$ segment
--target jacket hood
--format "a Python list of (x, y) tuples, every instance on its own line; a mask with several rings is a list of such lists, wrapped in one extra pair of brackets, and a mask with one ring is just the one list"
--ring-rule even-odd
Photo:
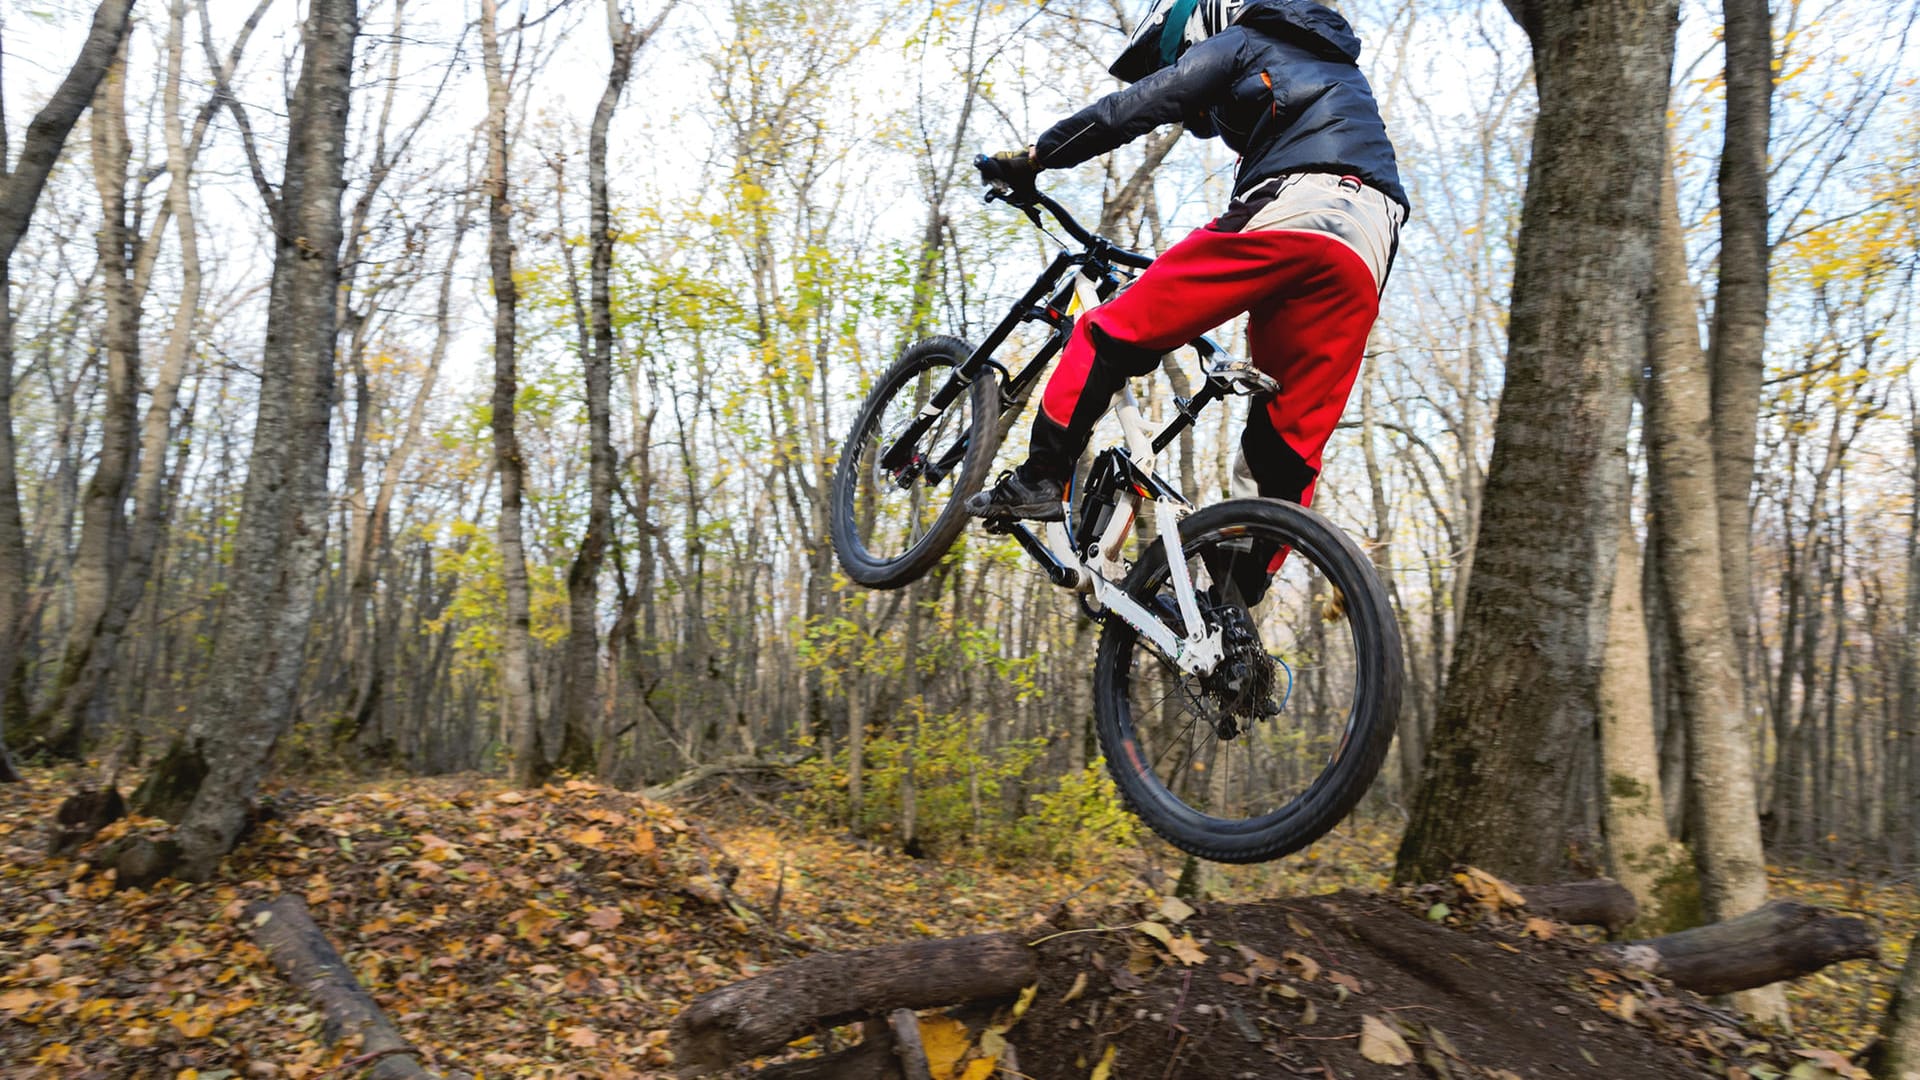
[(1297, 45), (1325, 58), (1357, 63), (1361, 50), (1361, 42), (1347, 21), (1337, 12), (1309, 0), (1252, 0), (1239, 15), (1236, 24)]

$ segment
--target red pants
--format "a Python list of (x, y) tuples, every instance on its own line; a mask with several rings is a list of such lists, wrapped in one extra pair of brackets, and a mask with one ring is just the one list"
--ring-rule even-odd
[[(1302, 230), (1220, 231), (1211, 225), (1192, 232), (1157, 259), (1125, 292), (1081, 317), (1043, 394), (1041, 416), (1035, 420), (1035, 471), (1065, 473), (1039, 457), (1066, 454), (1065, 471), (1078, 459), (1095, 423), (1126, 376), (1148, 374), (1155, 358), (1244, 312), (1249, 313), (1248, 342), (1251, 363), (1280, 383), (1280, 393), (1251, 410), (1241, 445), (1262, 495), (1308, 504), (1325, 445), (1345, 408), (1378, 307), (1378, 285), (1364, 260), (1349, 246), (1323, 233)], [(1096, 339), (1103, 355), (1096, 361)]]

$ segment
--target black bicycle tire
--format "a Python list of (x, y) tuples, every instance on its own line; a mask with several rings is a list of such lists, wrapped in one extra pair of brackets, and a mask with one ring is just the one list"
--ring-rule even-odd
[[(1233, 823), (1204, 814), (1179, 799), (1128, 744), (1131, 737), (1125, 673), (1137, 631), (1118, 618), (1107, 618), (1096, 655), (1095, 684), (1096, 733), (1111, 776), (1128, 808), (1162, 838), (1185, 852), (1222, 864), (1266, 862), (1300, 850), (1326, 834), (1354, 808), (1371, 785), (1386, 757), (1399, 713), (1403, 667), (1398, 626), (1372, 563), (1349, 537), (1321, 515), (1294, 504), (1271, 499), (1232, 499), (1198, 510), (1180, 524), (1187, 545), (1253, 520), (1287, 535), (1297, 557), (1306, 557), (1345, 593), (1347, 615), (1355, 627), (1356, 691), (1343, 746), (1307, 790), (1283, 807), (1256, 818)], [(1122, 585), (1138, 601), (1151, 596), (1167, 569), (1164, 542), (1155, 540)]]
[(830, 498), (829, 521), (832, 543), (843, 571), (857, 584), (876, 589), (898, 589), (925, 576), (947, 553), (968, 521), (961, 504), (982, 487), (998, 445), (997, 431), (1000, 408), (997, 369), (985, 368), (966, 389), (972, 410), (967, 452), (954, 473), (950, 496), (928, 533), (908, 550), (890, 558), (874, 558), (858, 539), (853, 504), (861, 449), (875, 423), (911, 375), (924, 368), (929, 357), (946, 357), (956, 369), (974, 350), (965, 342), (949, 336), (934, 336), (909, 345), (871, 389), (847, 437), (836, 466)]

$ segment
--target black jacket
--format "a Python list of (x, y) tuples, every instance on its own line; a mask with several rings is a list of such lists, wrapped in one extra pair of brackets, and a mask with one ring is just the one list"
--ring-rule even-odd
[(1042, 168), (1066, 168), (1111, 150), (1159, 126), (1178, 121), (1200, 138), (1217, 135), (1242, 156), (1233, 193), (1238, 197), (1265, 179), (1294, 172), (1327, 172), (1356, 175), (1406, 208), (1410, 205), (1399, 179), (1394, 153), (1369, 85), (1356, 65), (1361, 45), (1348, 23), (1336, 12), (1308, 0), (1253, 0), (1229, 28), (1187, 49), (1175, 63), (1099, 100), (1044, 132), (1036, 142), (1036, 158)]

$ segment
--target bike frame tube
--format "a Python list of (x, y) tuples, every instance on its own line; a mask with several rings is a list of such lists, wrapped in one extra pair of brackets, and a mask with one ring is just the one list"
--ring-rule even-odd
[[(934, 393), (915, 419), (879, 457), (880, 467), (898, 472), (910, 463), (900, 457), (903, 451), (916, 445), (934, 421), (993, 361), (992, 356), (1005, 342), (1017, 325), (1033, 319), (1054, 322), (1059, 343), (1050, 342), (1047, 348), (1012, 379), (1013, 383), (1031, 379), (1064, 341), (1057, 319), (1071, 324), (1063, 313), (1042, 311), (1035, 306), (1047, 295), (1063, 273), (1087, 260), (1090, 256), (1061, 250), (989, 335)], [(1003, 393), (1002, 409), (1008, 408), (1009, 400)]]

